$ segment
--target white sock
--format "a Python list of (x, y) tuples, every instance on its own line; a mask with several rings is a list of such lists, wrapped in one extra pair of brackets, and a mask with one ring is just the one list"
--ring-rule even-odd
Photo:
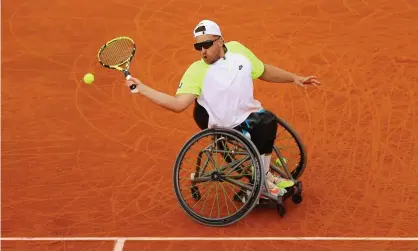
[(270, 170), (270, 167), (271, 155), (263, 155), (265, 154), (261, 155), (263, 158), (263, 164), (264, 174), (267, 175), (267, 174)]

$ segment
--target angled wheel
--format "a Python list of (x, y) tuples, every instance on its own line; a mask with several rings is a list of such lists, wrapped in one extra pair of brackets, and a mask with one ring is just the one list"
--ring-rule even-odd
[[(254, 144), (243, 135), (235, 130), (218, 128), (203, 130), (188, 140), (183, 147), (177, 157), (174, 167), (173, 177), (175, 194), (180, 205), (187, 215), (200, 224), (211, 226), (225, 226), (233, 224), (245, 217), (255, 206), (261, 193), (264, 177), (262, 173), (260, 156)], [(238, 196), (246, 195), (245, 201), (237, 201)], [(224, 159), (229, 155), (234, 157), (228, 161)]]
[[(286, 122), (282, 119), (276, 116), (278, 125), (275, 143), (272, 154), (271, 163), (271, 168), (277, 173), (284, 177), (288, 176), (285, 171), (284, 166), (286, 166), (290, 175), (296, 180), (301, 177), (306, 167), (307, 163), (307, 156), (304, 144), (300, 137), (294, 129)], [(235, 155), (230, 153), (228, 154), (224, 154), (225, 161), (229, 162), (233, 162), (235, 159)], [(223, 142), (219, 141), (218, 143), (220, 149), (229, 150), (227, 144), (220, 144)], [(282, 164), (279, 155), (280, 155), (285, 164)]]
[(301, 203), (303, 199), (301, 194), (294, 194), (292, 197), (292, 202), (295, 204), (299, 204)]
[[(307, 163), (307, 156), (306, 152), (305, 147), (300, 137), (292, 127), (286, 122), (282, 118), (277, 117), (278, 126), (277, 131), (275, 143), (273, 150), (271, 161), (271, 168), (277, 172), (286, 172), (283, 167), (286, 166), (289, 172), (295, 180), (301, 177), (306, 167)], [(285, 164), (282, 164), (282, 159)], [(278, 158), (280, 154), (281, 158)]]

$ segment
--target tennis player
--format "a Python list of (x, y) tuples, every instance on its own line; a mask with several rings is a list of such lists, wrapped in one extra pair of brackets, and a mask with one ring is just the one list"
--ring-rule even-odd
[(285, 193), (285, 188), (295, 185), (292, 181), (272, 174), (269, 167), (276, 134), (277, 126), (276, 116), (270, 111), (264, 109), (259, 101), (253, 98), (253, 79), (260, 79), (267, 82), (282, 83), (293, 83), (305, 89), (309, 84), (317, 87), (320, 83), (315, 76), (302, 77), (265, 63), (255, 56), (253, 52), (239, 42), (233, 41), (225, 43), (220, 28), (214, 21), (204, 20), (197, 24), (193, 32), (195, 40), (194, 48), (200, 53), (201, 59), (191, 64), (182, 77), (175, 96), (169, 95), (152, 89), (136, 78), (126, 81), (126, 86), (137, 85), (134, 93), (139, 93), (158, 105), (174, 112), (179, 113), (187, 109), (190, 105), (195, 104), (194, 113), (194, 118), (197, 124), (201, 129), (219, 127), (234, 128), (244, 133), (248, 132), (253, 142), (262, 156), (264, 170), (271, 194)]

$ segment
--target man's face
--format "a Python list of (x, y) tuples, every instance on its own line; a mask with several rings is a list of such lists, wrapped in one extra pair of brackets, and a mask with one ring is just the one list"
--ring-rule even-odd
[(207, 64), (211, 64), (217, 61), (220, 57), (220, 53), (222, 48), (223, 42), (221, 38), (217, 36), (211, 35), (201, 35), (196, 38), (195, 49), (199, 51), (200, 51), (201, 56), (203, 59)]

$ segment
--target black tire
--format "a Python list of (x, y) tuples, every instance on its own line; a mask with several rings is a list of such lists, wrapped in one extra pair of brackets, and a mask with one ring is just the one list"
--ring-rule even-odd
[(284, 217), (286, 213), (286, 207), (285, 209), (284, 205), (280, 204), (277, 205), (278, 214), (282, 217)]
[[(235, 223), (247, 216), (256, 205), (261, 193), (264, 182), (264, 177), (262, 174), (262, 168), (260, 155), (253, 143), (242, 134), (237, 131), (232, 129), (217, 128), (215, 129), (206, 129), (198, 133), (189, 139), (184, 145), (180, 151), (176, 159), (173, 172), (174, 189), (178, 202), (186, 214), (194, 220), (202, 225), (219, 227), (223, 226), (227, 226)], [(211, 218), (200, 215), (191, 209), (183, 197), (182, 191), (180, 188), (180, 173), (184, 158), (188, 150), (200, 139), (207, 137), (212, 137), (214, 136), (224, 136), (235, 140), (244, 146), (246, 151), (247, 151), (253, 166), (254, 177), (252, 185), (251, 184), (252, 189), (248, 199), (245, 203), (242, 203), (242, 207), (234, 213), (225, 217), (217, 218)], [(210, 181), (213, 182), (220, 182), (218, 181)]]
[[(296, 131), (286, 122), (282, 118), (276, 117), (278, 125), (278, 134), (281, 134), (280, 128), (284, 128), (286, 132), (290, 134), (292, 138), (292, 141), (296, 144), (299, 154), (299, 158), (294, 166), (286, 165), (290, 173), (295, 180), (299, 179), (302, 175), (307, 165), (307, 156), (306, 152), (305, 147), (300, 137)], [(281, 142), (279, 141), (280, 137), (276, 138), (276, 139), (272, 154), (277, 158), (279, 154), (278, 147), (280, 147)], [(231, 162), (234, 160), (234, 156), (229, 155), (224, 157), (227, 162)], [(287, 158), (288, 156), (282, 154), (282, 158)], [(271, 158), (273, 162), (275, 158)], [(273, 164), (274, 166), (274, 163), (270, 163)], [(227, 150), (229, 149), (224, 149)]]
[(294, 194), (292, 197), (292, 202), (295, 204), (300, 204), (302, 202), (303, 198), (301, 194), (297, 193), (298, 194)]
[[(302, 175), (306, 167), (307, 163), (307, 156), (305, 147), (300, 137), (294, 129), (286, 122), (282, 119), (276, 116), (279, 126), (283, 127), (292, 137), (296, 144), (298, 148), (300, 156), (300, 158), (297, 162), (296, 166), (292, 167), (287, 166), (292, 176), (295, 180), (299, 179)], [(276, 140), (275, 145), (273, 149), (273, 154), (277, 155), (278, 157), (278, 145), (281, 144), (277, 141), (277, 137)], [(281, 158), (285, 157), (287, 156), (281, 156), (283, 157)]]

